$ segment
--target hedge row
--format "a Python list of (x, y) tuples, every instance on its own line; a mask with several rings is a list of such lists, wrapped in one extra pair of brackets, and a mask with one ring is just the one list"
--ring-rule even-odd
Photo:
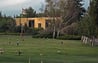
[[(81, 36), (71, 35), (63, 35), (65, 36), (61, 36), (55, 39), (67, 40), (81, 40)], [(46, 34), (42, 35), (38, 34), (39, 35), (34, 35), (31, 37), (36, 38), (52, 38), (52, 35), (48, 35)]]
[[(81, 40), (81, 36), (71, 35), (65, 35), (61, 36), (55, 39), (68, 40)], [(50, 34), (38, 34), (34, 35), (25, 33), (24, 35), (32, 35), (33, 38), (52, 38), (52, 35)], [(20, 35), (20, 33), (0, 33), (0, 35)]]
[(36, 34), (38, 35), (34, 35), (31, 37), (36, 38), (52, 38), (52, 35), (48, 34)]
[(81, 36), (71, 35), (63, 35), (65, 36), (61, 36), (56, 39), (67, 40), (81, 40)]
[[(0, 35), (20, 35), (20, 33), (0, 33)], [(22, 35), (33, 35), (30, 33), (25, 33)]]

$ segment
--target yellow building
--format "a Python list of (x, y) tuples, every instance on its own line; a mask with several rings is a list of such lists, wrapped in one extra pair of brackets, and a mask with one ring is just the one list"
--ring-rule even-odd
[(41, 28), (46, 29), (49, 25), (50, 22), (52, 18), (44, 17), (40, 17), (36, 18), (15, 18), (16, 22), (16, 26), (20, 26), (20, 25), (24, 26), (27, 25), (28, 27), (37, 28)]

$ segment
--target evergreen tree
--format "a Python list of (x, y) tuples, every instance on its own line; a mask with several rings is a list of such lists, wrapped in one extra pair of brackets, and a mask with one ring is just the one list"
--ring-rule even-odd
[[(96, 36), (98, 33), (97, 31), (98, 31), (98, 28), (97, 28), (98, 27), (98, 0), (91, 0), (91, 2), (90, 2), (90, 8), (89, 8), (89, 12), (88, 12), (89, 18), (92, 22), (91, 24), (94, 24), (92, 26), (93, 27), (91, 30), (93, 31), (93, 35), (95, 35)], [(93, 29), (93, 28), (95, 28)]]
[(0, 14), (0, 20), (2, 16), (2, 15), (1, 11)]
[(30, 18), (37, 17), (36, 11), (31, 7), (24, 9), (25, 13), (26, 14), (21, 14), (20, 18), (21, 17), (26, 17)]
[(98, 0), (95, 0), (95, 20), (98, 27)]
[(97, 36), (98, 32), (98, 17), (97, 19), (98, 15), (98, 7), (97, 3), (98, 5), (98, 0), (91, 0), (89, 8), (87, 13), (82, 20), (80, 26), (81, 31), (82, 35), (91, 36), (89, 37), (93, 36)]
[(67, 11), (67, 15), (65, 19), (65, 21), (69, 21), (69, 25), (71, 23), (73, 23), (73, 21), (80, 21), (85, 12), (85, 10), (82, 3), (80, 3), (84, 1), (82, 0), (67, 0), (67, 4), (68, 10)]
[(98, 0), (91, 0), (90, 5), (89, 12), (89, 16), (93, 19), (91, 20), (95, 21), (96, 25), (98, 25)]

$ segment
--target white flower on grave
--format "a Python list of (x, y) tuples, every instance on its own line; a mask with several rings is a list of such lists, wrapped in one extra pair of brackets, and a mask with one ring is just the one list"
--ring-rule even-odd
[(57, 53), (61, 53), (60, 49), (59, 51), (58, 49)]
[(40, 56), (42, 56), (44, 55), (40, 53)]

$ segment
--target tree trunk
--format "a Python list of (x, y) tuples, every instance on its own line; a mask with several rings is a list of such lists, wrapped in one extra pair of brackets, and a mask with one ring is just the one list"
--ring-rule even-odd
[(55, 39), (56, 31), (56, 29), (54, 25), (53, 32), (53, 39)]
[(57, 33), (57, 39), (60, 35), (60, 30), (58, 30)]

